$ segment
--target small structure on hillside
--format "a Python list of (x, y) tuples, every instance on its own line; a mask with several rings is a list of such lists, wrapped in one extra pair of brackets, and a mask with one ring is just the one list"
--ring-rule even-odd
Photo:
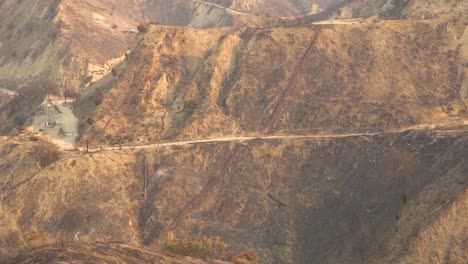
[(50, 98), (46, 101), (45, 108), (45, 128), (54, 128), (56, 124), (55, 115), (55, 108), (51, 99)]

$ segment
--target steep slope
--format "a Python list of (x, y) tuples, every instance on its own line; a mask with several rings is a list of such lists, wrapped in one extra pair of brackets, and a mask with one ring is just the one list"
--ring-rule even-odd
[[(60, 96), (65, 90), (81, 93), (89, 83), (97, 80), (110, 72), (113, 67), (120, 62), (136, 37), (136, 27), (142, 17), (139, 13), (137, 2), (128, 0), (117, 1), (95, 0), (83, 1), (53, 0), (28, 1), (1, 1), (0, 6), (0, 17), (2, 22), (0, 26), (0, 87), (20, 92), (21, 97), (1, 106), (0, 129), (1, 133), (7, 133), (19, 125), (28, 125), (28, 120), (38, 109), (48, 91)], [(43, 83), (48, 83), (48, 87), (44, 87)]]
[(77, 87), (83, 89), (85, 85), (89, 82), (95, 81), (100, 78), (109, 73), (111, 69), (123, 59), (124, 55), (130, 48), (136, 38), (137, 26), (142, 20), (141, 7), (138, 0), (122, 0), (118, 1), (100, 0), (91, 0), (76, 2), (77, 1), (62, 0), (59, 13), (60, 19), (62, 23), (61, 29), (61, 36), (73, 55), (67, 62), (61, 74), (64, 84), (70, 87)]
[(457, 17), (462, 18), (467, 16), (468, 12), (468, 6), (465, 1), (461, 0), (412, 0), (408, 6), (407, 11), (409, 17), (413, 18), (426, 19), (432, 18), (453, 17)]
[[(205, 28), (247, 23), (252, 19), (248, 10), (235, 11), (230, 9), (221, 8), (221, 2), (211, 6), (209, 2), (188, 0), (170, 1), (161, 0), (155, 1), (131, 0), (110, 1), (106, 0), (96, 0), (76, 1), (64, 0), (16, 1), (9, 0), (0, 2), (0, 16), (2, 20), (0, 27), (1, 42), (0, 47), (0, 87), (15, 90), (25, 84), (33, 82), (38, 79), (48, 79), (72, 89), (81, 90), (88, 82), (97, 80), (110, 71), (118, 62), (131, 45), (131, 40), (135, 38), (137, 24), (152, 21), (170, 25), (186, 25)], [(259, 8), (267, 8), (263, 2)], [(87, 78), (91, 75), (92, 79)]]
[(0, 71), (0, 85), (13, 90), (20, 86), (42, 79), (50, 80), (71, 89), (81, 90), (84, 86), (83, 80), (89, 75), (102, 76), (110, 70), (129, 48), (129, 40), (134, 37), (139, 17), (133, 1), (110, 2), (103, 0), (90, 0), (85, 2), (40, 0), (42, 1), (2, 1), (0, 9), (0, 15), (3, 21), (0, 31), (2, 42), (0, 49), (1, 66)]
[[(229, 143), (201, 144), (138, 151), (100, 152), (94, 154), (64, 153), (52, 159), (48, 158), (53, 151), (39, 142), (27, 142), (27, 136), (9, 139), (3, 137), (0, 142), (0, 168), (1, 225), (8, 228), (0, 229), (1, 256), (13, 256), (23, 250), (49, 244), (106, 242), (119, 241), (126, 244), (143, 245), (159, 248), (154, 242), (158, 239), (162, 248), (167, 236), (159, 237), (181, 211), (187, 205), (218, 177), (210, 191), (206, 192), (170, 229), (171, 237), (197, 237), (201, 235), (220, 236), (231, 245), (228, 254), (255, 250), (264, 263), (397, 263), (404, 258), (416, 261), (433, 258), (432, 248), (437, 248), (438, 257), (448, 254), (448, 259), (454, 263), (463, 263), (463, 240), (467, 237), (466, 206), (466, 181), (468, 140), (464, 132), (414, 132), (363, 137), (293, 140), (255, 140), (246, 142), (239, 148)], [(227, 163), (227, 159), (236, 148), (240, 149), (237, 156)], [(434, 239), (442, 231), (444, 237)]]
[(13, 1), (8, 0), (0, 2), (0, 16), (3, 22), (0, 28), (1, 43), (0, 48), (0, 86), (13, 90), (20, 86), (38, 79), (48, 79), (72, 89), (80, 90), (91, 81), (99, 79), (121, 60), (123, 55), (129, 48), (135, 36), (137, 24), (151, 21), (169, 25), (189, 26), (205, 28), (254, 23), (260, 25), (280, 23), (278, 19), (265, 17), (252, 16), (252, 14), (263, 14), (287, 17), (296, 17), (313, 13), (320, 13), (318, 17), (325, 19), (336, 16), (341, 17), (368, 16), (382, 12), (392, 14), (391, 16), (407, 16), (419, 18), (459, 16), (467, 12), (461, 0), (453, 2), (441, 1), (423, 2), (415, 0), (411, 1), (383, 1), (375, 0), (365, 4), (358, 1), (310, 1), (299, 0), (277, 1), (206, 1), (184, 0), (173, 1), (161, 0), (154, 1), (134, 0), (123, 0), (115, 1), (101, 0), (71, 1), (67, 0)]
[(60, 66), (65, 60), (67, 51), (58, 39), (60, 34), (60, 24), (57, 14), (58, 8), (60, 1), (50, 1), (46, 0), (34, 1), (15, 1), (2, 1), (0, 4), (0, 17), (2, 22), (0, 26), (0, 87), (9, 89), (16, 90), (18, 85), (26, 83), (30, 81), (34, 78), (41, 77), (56, 81), (60, 78), (59, 74)]
[(369, 131), (392, 129), (421, 124), (435, 124), (450, 118), (467, 118), (466, 93), (462, 87), (466, 60), (462, 54), (464, 43), (464, 23), (455, 20), (407, 21), (388, 21), (376, 23), (340, 25), (317, 25), (289, 28), (274, 28), (270, 29), (248, 28), (213, 30), (207, 31), (169, 27), (153, 26), (137, 48), (120, 67), (117, 75), (96, 86), (97, 92), (105, 94), (102, 104), (96, 106), (93, 93), (80, 102), (77, 112), (82, 120), (93, 119), (91, 123), (82, 123), (83, 135), (100, 143), (109, 143), (123, 137), (130, 144), (143, 144), (176, 137), (182, 139), (216, 137), (222, 135), (263, 133), (266, 126), (268, 131), (277, 133), (315, 131)]
[(49, 82), (39, 81), (23, 87), (17, 91), (18, 95), (16, 96), (10, 96), (5, 100), (3, 104), (0, 104), (0, 121), (2, 125), (0, 127), (0, 133), (9, 133), (14, 129), (24, 127), (27, 123), (30, 116), (41, 110), (39, 106), (40, 106), (48, 94), (56, 94), (60, 91), (52, 87), (58, 88)]

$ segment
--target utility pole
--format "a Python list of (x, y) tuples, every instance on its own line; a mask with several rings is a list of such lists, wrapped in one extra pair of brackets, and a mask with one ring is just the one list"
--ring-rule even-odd
[(67, 81), (65, 78), (64, 89), (65, 89), (64, 93), (65, 105), (67, 102), (67, 96), (69, 92), (68, 93)]
[(56, 123), (56, 121), (54, 115), (55, 115), (54, 106), (49, 94), (48, 93), (45, 107), (45, 119), (46, 117), (45, 124), (45, 128), (51, 128), (55, 127)]

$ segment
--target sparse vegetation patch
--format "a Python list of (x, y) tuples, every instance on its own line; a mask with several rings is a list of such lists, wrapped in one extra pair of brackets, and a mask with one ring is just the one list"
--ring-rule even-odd
[(218, 237), (202, 237), (197, 240), (189, 238), (177, 239), (168, 242), (166, 248), (171, 253), (180, 255), (189, 256), (200, 258), (212, 258), (221, 257), (225, 252), (228, 248), (228, 244)]

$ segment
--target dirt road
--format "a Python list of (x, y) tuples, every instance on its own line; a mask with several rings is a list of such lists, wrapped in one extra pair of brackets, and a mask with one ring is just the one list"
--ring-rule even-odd
[[(322, 134), (318, 133), (306, 135), (271, 135), (249, 136), (235, 136), (218, 138), (181, 141), (158, 143), (145, 145), (129, 146), (122, 146), (121, 150), (131, 150), (146, 149), (179, 146), (186, 146), (196, 144), (231, 142), (245, 142), (257, 139), (266, 140), (283, 140), (294, 139), (292, 140), (318, 139), (343, 138), (365, 136), (373, 136), (385, 134), (396, 134), (408, 131), (428, 131), (454, 133), (452, 132), (458, 133), (462, 130), (456, 130), (442, 129), (450, 124), (438, 123), (436, 124), (423, 124), (415, 125), (393, 130), (388, 130), (376, 132), (329, 134)], [(89, 149), (89, 152), (110, 151), (121, 149), (118, 147), (104, 147), (102, 148), (97, 148)], [(456, 123), (463, 126), (468, 126), (468, 120), (457, 120)], [(86, 148), (79, 148), (80, 151), (86, 151)], [(468, 127), (466, 129), (462, 131), (468, 131)]]
[(31, 129), (34, 131), (41, 131), (41, 134), (48, 140), (54, 143), (59, 146), (63, 150), (69, 150), (74, 149), (74, 145), (78, 134), (78, 125), (79, 121), (68, 106), (63, 106), (63, 101), (59, 100), (53, 100), (54, 105), (58, 111), (54, 116), (56, 123), (55, 127), (51, 128), (44, 128), (45, 116), (42, 110), (34, 119)]
[(65, 134), (65, 136), (61, 139), (66, 142), (73, 145), (75, 143), (75, 139), (78, 134), (78, 119), (73, 113), (71, 109), (61, 104), (57, 104), (57, 107), (61, 113), (59, 116), (59, 119), (57, 125), (62, 128)]
[[(437, 129), (447, 132), (460, 132), (460, 130), (449, 130), (445, 128), (455, 125), (462, 126), (467, 130), (468, 128), (468, 119), (449, 119), (444, 122), (429, 124), (421, 124), (405, 127), (398, 129), (373, 132), (351, 133), (319, 133), (300, 135), (263, 135), (232, 136), (217, 138), (182, 141), (166, 142), (145, 145), (114, 147), (109, 147), (93, 148), (87, 151), (92, 152), (121, 150), (129, 150), (146, 149), (179, 146), (185, 146), (197, 144), (232, 142), (245, 142), (257, 139), (268, 140), (291, 140), (339, 138), (343, 138), (365, 136), (374, 136), (384, 134), (396, 134), (411, 130), (418, 131), (438, 131)], [(46, 132), (53, 136), (50, 140), (55, 143), (63, 150), (73, 149), (78, 131), (78, 125), (79, 121), (70, 108), (63, 105), (63, 102), (56, 100), (54, 102), (61, 113), (56, 115), (57, 124), (53, 131)], [(58, 135), (61, 127), (65, 135)], [(86, 148), (79, 148), (80, 151), (86, 151)]]
[(14, 91), (9, 90), (5, 89), (0, 89), (0, 93), (1, 93), (11, 96), (17, 96), (18, 94)]

